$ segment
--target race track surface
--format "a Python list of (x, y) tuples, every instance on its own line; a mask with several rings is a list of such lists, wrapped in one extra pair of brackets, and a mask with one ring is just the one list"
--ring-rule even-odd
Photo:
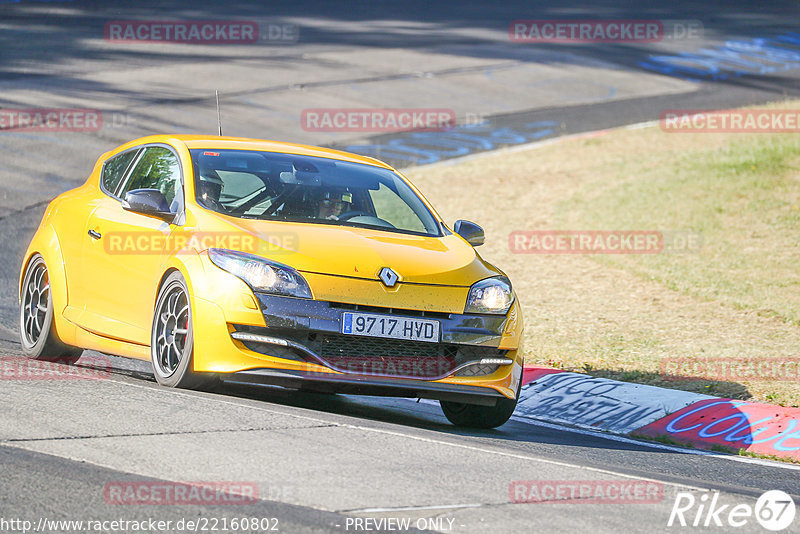
[[(102, 111), (103, 127), (88, 132), (0, 132), (0, 349), (5, 357), (18, 354), (16, 287), (21, 258), (49, 200), (83, 182), (100, 154), (133, 138), (154, 133), (216, 133), (215, 90), (219, 90), (225, 134), (327, 145), (382, 157), (402, 168), (557, 136), (658, 119), (662, 110), (718, 108), (763, 103), (800, 95), (800, 60), (729, 60), (725, 47), (799, 32), (800, 4), (780, 1), (753, 7), (750, 2), (621, 3), (512, 2), (451, 4), (444, 2), (280, 2), (0, 2), (0, 108), (89, 108)], [(210, 394), (158, 388), (145, 363), (110, 357), (111, 372), (93, 380), (5, 380), (0, 383), (0, 519), (113, 519), (277, 518), (280, 532), (338, 532), (394, 529), (380, 518), (410, 519), (411, 529), (451, 532), (664, 532), (678, 491), (720, 490), (720, 504), (753, 504), (763, 491), (781, 489), (800, 499), (800, 471), (790, 465), (730, 457), (701, 455), (515, 419), (496, 431), (464, 432), (449, 425), (435, 404), (405, 400), (303, 394), (229, 383)], [(559, 18), (652, 19), (700, 20), (704, 29), (702, 38), (659, 42), (581, 45), (512, 43), (507, 30), (511, 20)], [(149, 19), (255, 20), (265, 29), (267, 39), (246, 45), (195, 45), (160, 43), (110, 43), (103, 38), (108, 21)], [(456, 132), (429, 134), (308, 131), (300, 120), (304, 109), (355, 108), (451, 108), (461, 125)], [(663, 499), (644, 504), (512, 504), (508, 487), (522, 480), (648, 480), (663, 484)], [(137, 482), (232, 480), (257, 486), (259, 499), (247, 505), (128, 506), (109, 503), (103, 492), (108, 485)], [(716, 63), (703, 72), (680, 71), (674, 57), (716, 49)], [(269, 41), (269, 27), (295, 28), (298, 40)], [(736, 532), (761, 531), (754, 520)]]

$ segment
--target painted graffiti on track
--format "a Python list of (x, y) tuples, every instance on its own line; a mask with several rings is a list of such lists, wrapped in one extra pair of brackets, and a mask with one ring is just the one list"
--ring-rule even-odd
[(468, 124), (460, 125), (444, 131), (418, 132), (407, 132), (394, 136), (390, 139), (377, 141), (369, 144), (355, 144), (344, 146), (344, 150), (377, 158), (396, 166), (421, 165), (434, 163), (439, 161), (503, 147), (522, 144), (557, 135), (560, 131), (560, 123), (553, 121), (538, 121), (526, 123), (518, 127), (498, 127), (488, 122), (478, 124)]
[(524, 417), (540, 419), (587, 428), (624, 433), (628, 433), (640, 428), (698, 401), (713, 398), (709, 396), (593, 377), (577, 373), (565, 372), (543, 376), (524, 386), (515, 415)]
[(695, 403), (682, 409), (663, 419), (654, 422), (636, 431), (637, 435), (656, 437), (663, 436), (700, 447), (711, 448), (715, 445), (733, 449), (741, 449), (760, 454), (787, 457), (800, 460), (800, 409), (726, 399), (716, 398)]
[(717, 81), (749, 75), (765, 75), (800, 68), (800, 33), (784, 33), (772, 37), (748, 39), (728, 40), (721, 46), (700, 49), (691, 53), (681, 53), (670, 55), (650, 55), (645, 61), (639, 62), (639, 66), (647, 70), (692, 81)]

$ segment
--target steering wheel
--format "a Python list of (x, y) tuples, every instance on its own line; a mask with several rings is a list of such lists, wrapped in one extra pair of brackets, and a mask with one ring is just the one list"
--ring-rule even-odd
[(337, 219), (341, 221), (345, 221), (357, 216), (371, 216), (364, 211), (356, 210), (352, 211), (346, 212), (338, 216)]

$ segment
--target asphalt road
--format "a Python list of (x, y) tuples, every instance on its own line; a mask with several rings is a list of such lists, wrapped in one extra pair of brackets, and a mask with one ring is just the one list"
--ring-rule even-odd
[[(453, 429), (434, 405), (401, 400), (301, 394), (229, 384), (214, 393), (172, 391), (156, 386), (144, 363), (112, 358), (110, 375), (100, 372), (108, 361), (88, 360), (98, 371), (94, 380), (69, 379), (66, 370), (56, 369), (50, 380), (8, 380), (1, 391), (4, 408), (0, 415), (4, 481), (3, 516), (77, 520), (152, 517), (164, 520), (203, 517), (277, 517), (287, 531), (348, 531), (346, 516), (421, 520), (452, 519), (453, 531), (468, 532), (527, 530), (539, 526), (567, 532), (603, 525), (602, 531), (667, 531), (666, 525), (677, 491), (720, 490), (722, 503), (753, 503), (764, 490), (780, 488), (794, 495), (800, 494), (799, 471), (718, 457), (691, 455), (513, 421), (496, 431), (468, 432)], [(208, 507), (174, 506), (122, 506), (106, 500), (103, 489), (108, 485), (160, 481), (230, 481), (257, 486), (261, 500), (254, 504)], [(663, 483), (663, 501), (645, 504), (510, 504), (509, 485), (524, 480), (628, 481), (653, 480)]]
[[(18, 354), (15, 286), (22, 254), (50, 198), (83, 182), (99, 154), (130, 139), (155, 132), (212, 133), (217, 129), (212, 92), (220, 90), (226, 134), (363, 148), (403, 167), (554, 136), (656, 119), (663, 109), (722, 107), (777, 100), (800, 93), (794, 64), (716, 79), (667, 75), (639, 65), (654, 57), (718, 48), (730, 40), (765, 38), (796, 31), (800, 6), (794, 1), (753, 7), (747, 2), (605, 3), (492, 3), (376, 2), (353, 4), (301, 2), (264, 4), (195, 2), (30, 2), (0, 3), (0, 104), (4, 108), (93, 108), (103, 112), (103, 128), (86, 132), (0, 132), (0, 350), (9, 357)], [(94, 380), (72, 379), (63, 368), (45, 380), (3, 380), (0, 384), (0, 532), (16, 531), (1, 520), (99, 520), (276, 518), (280, 532), (396, 531), (397, 523), (377, 521), (411, 519), (409, 531), (480, 532), (543, 531), (664, 532), (678, 492), (720, 491), (720, 504), (753, 504), (762, 491), (778, 489), (800, 496), (800, 475), (788, 465), (695, 454), (514, 420), (496, 431), (470, 433), (452, 428), (435, 405), (404, 400), (307, 395), (229, 384), (214, 393), (172, 391), (157, 387), (144, 363), (110, 357), (111, 373)], [(525, 45), (508, 41), (508, 23), (517, 19), (569, 18), (700, 20), (705, 28), (702, 38), (642, 44), (570, 45)], [(297, 41), (215, 46), (155, 43), (109, 43), (102, 36), (108, 21), (166, 19), (256, 20), (268, 33), (269, 25), (291, 25), (299, 30)], [(480, 118), (470, 137), (411, 137), (400, 134), (307, 131), (300, 120), (303, 109), (345, 107), (450, 107), (463, 127)], [(663, 499), (645, 504), (512, 504), (508, 487), (523, 480), (656, 481), (663, 484)], [(254, 504), (117, 505), (103, 495), (109, 484), (226, 481), (259, 488)], [(736, 532), (761, 531), (754, 520)], [(77, 525), (43, 531), (81, 531)], [(730, 72), (731, 63), (718, 63), (719, 72)]]

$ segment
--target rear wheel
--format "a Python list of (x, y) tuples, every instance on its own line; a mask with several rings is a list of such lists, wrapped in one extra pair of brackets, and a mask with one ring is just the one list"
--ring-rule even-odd
[(521, 379), (516, 392), (516, 399), (503, 398), (498, 400), (495, 406), (486, 406), (446, 401), (440, 401), (441, 409), (448, 420), (457, 427), (488, 429), (499, 427), (506, 423), (513, 413), (517, 405), (521, 389)]
[(214, 385), (217, 381), (216, 375), (208, 373), (197, 373), (192, 370), (193, 342), (192, 314), (188, 290), (183, 276), (178, 272), (172, 272), (164, 282), (157, 298), (151, 334), (151, 360), (156, 381), (163, 386), (190, 389), (205, 389)]
[(24, 275), (20, 305), (20, 341), (24, 355), (33, 359), (71, 364), (77, 361), (82, 353), (82, 349), (66, 345), (58, 337), (53, 321), (54, 309), (48, 269), (42, 256), (36, 254), (30, 261)]

